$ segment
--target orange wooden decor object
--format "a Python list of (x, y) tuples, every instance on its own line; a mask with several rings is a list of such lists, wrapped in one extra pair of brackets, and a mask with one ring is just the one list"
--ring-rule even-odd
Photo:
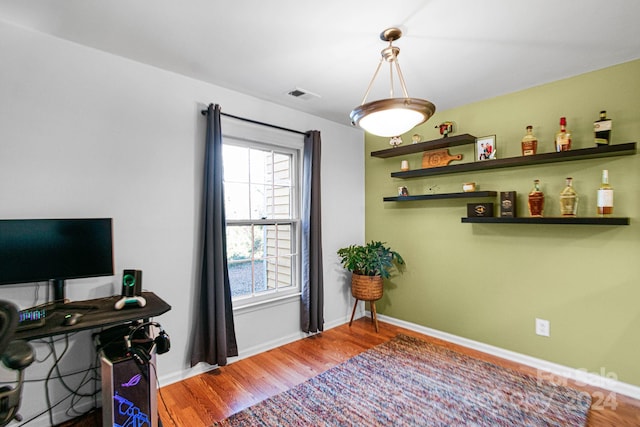
[(437, 150), (427, 151), (423, 153), (422, 162), (422, 169), (444, 166), (448, 165), (451, 161), (458, 160), (462, 160), (463, 154), (451, 155), (450, 154), (448, 149)]

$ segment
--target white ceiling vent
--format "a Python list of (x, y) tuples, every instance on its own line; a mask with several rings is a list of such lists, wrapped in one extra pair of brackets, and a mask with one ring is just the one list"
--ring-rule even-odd
[(293, 97), (296, 98), (304, 100), (308, 100), (316, 98), (321, 98), (319, 97), (321, 96), (311, 92), (304, 89), (299, 88), (295, 88), (287, 93), (288, 95)]

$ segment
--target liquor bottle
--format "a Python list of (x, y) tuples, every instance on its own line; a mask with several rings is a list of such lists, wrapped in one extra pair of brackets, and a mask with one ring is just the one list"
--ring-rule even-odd
[(560, 121), (560, 129), (555, 138), (556, 148), (557, 152), (570, 150), (571, 146), (571, 134), (566, 128), (566, 118), (561, 116)]
[(610, 141), (610, 136), (612, 128), (612, 120), (606, 118), (606, 111), (600, 111), (600, 116), (599, 120), (595, 121), (594, 124), (595, 141), (596, 145), (609, 145), (611, 140)]
[(534, 186), (528, 196), (528, 203), (529, 213), (531, 217), (542, 217), (544, 209), (544, 193), (540, 189), (540, 182), (537, 178), (534, 182)]
[(537, 146), (538, 142), (536, 137), (532, 133), (532, 126), (530, 125), (526, 127), (526, 134), (521, 141), (522, 155), (525, 156), (531, 155), (535, 155), (537, 151)]
[(561, 191), (559, 199), (560, 201), (560, 208), (562, 216), (575, 217), (577, 212), (578, 200), (578, 196), (572, 185), (572, 178), (567, 176), (566, 181), (566, 187)]
[(600, 215), (609, 215), (613, 213), (613, 189), (609, 183), (609, 179), (608, 170), (602, 170), (602, 182), (600, 187), (597, 191), (597, 213)]

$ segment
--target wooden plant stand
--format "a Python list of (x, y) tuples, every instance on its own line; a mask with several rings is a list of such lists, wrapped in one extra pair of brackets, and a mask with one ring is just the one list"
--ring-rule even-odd
[(380, 332), (379, 331), (375, 302), (381, 298), (383, 294), (383, 281), (381, 276), (366, 276), (354, 274), (352, 276), (351, 290), (353, 296), (356, 300), (353, 309), (349, 326), (351, 326), (353, 321), (358, 302), (359, 301), (366, 301), (370, 302), (372, 321), (375, 326), (376, 332)]

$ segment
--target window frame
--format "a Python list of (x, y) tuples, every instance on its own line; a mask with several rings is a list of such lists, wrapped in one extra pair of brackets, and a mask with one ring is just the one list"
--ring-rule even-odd
[(263, 292), (246, 296), (233, 297), (232, 302), (234, 310), (246, 308), (278, 301), (301, 295), (302, 266), (301, 257), (301, 241), (302, 235), (301, 224), (304, 139), (303, 135), (292, 135), (283, 131), (276, 131), (262, 127), (258, 128), (254, 125), (230, 122), (223, 124), (223, 144), (251, 149), (267, 150), (291, 156), (291, 216), (287, 218), (255, 219), (232, 219), (226, 218), (226, 227), (232, 226), (287, 225), (291, 226), (291, 270), (291, 282), (292, 286)]

